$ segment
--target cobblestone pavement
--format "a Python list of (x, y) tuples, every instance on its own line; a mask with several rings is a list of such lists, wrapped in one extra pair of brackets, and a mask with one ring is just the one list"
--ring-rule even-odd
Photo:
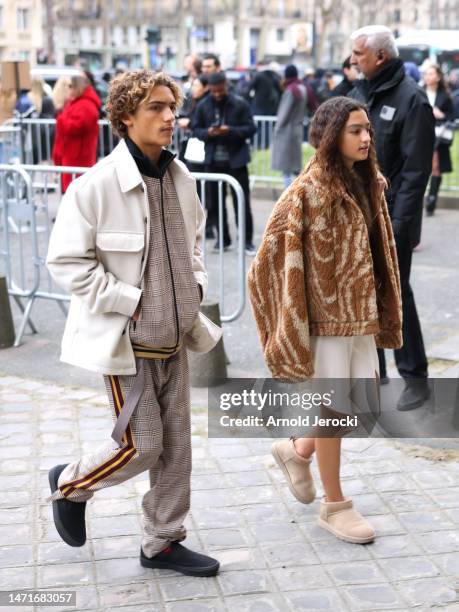
[(269, 440), (208, 440), (206, 436), (207, 418), (202, 403), (193, 409), (193, 432), (194, 459), (192, 511), (187, 521), (189, 545), (219, 558), (222, 570), (217, 578), (199, 579), (141, 568), (138, 559), (141, 526), (140, 499), (148, 484), (144, 475), (120, 486), (100, 491), (88, 505), (88, 545), (73, 549), (61, 542), (52, 522), (51, 506), (44, 501), (48, 493), (47, 470), (56, 463), (70, 461), (107, 438), (112, 426), (105, 399), (97, 390), (64, 386), (13, 376), (0, 376), (0, 590), (31, 588), (73, 590), (77, 591), (77, 607), (63, 610), (203, 612), (212, 610), (234, 612), (302, 611), (327, 610), (333, 611), (420, 610), (441, 609), (449, 612), (458, 611), (459, 539), (459, 464), (456, 450), (443, 455), (444, 461), (431, 461), (417, 457), (408, 447), (380, 439), (344, 440), (343, 489), (375, 526), (379, 536), (373, 544), (362, 546), (340, 542), (316, 525), (318, 501), (307, 507), (292, 498), (269, 452)]

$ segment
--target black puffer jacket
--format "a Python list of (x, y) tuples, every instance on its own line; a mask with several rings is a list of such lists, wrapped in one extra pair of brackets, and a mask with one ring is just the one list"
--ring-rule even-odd
[(403, 241), (408, 238), (412, 248), (419, 243), (421, 232), (423, 197), (431, 171), (433, 150), (435, 139), (435, 122), (432, 110), (425, 93), (410, 77), (406, 76), (402, 60), (394, 59), (385, 66), (375, 79), (358, 81), (349, 96), (367, 104), (375, 136), (377, 155), (382, 171), (389, 181), (389, 187), (386, 193), (387, 200), (396, 240)]

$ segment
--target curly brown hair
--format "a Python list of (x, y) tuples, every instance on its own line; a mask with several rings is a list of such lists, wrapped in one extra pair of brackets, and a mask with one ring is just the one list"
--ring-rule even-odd
[(183, 97), (180, 88), (172, 77), (163, 72), (156, 72), (146, 69), (139, 69), (122, 73), (114, 78), (111, 83), (107, 101), (106, 110), (113, 129), (114, 133), (123, 138), (127, 136), (127, 126), (123, 123), (122, 119), (129, 115), (134, 115), (138, 108), (147, 98), (152, 89), (156, 86), (161, 85), (168, 87), (173, 93), (177, 106), (182, 105)]
[[(339, 149), (339, 138), (351, 112), (363, 110), (370, 121), (367, 107), (362, 103), (347, 97), (338, 96), (325, 101), (317, 110), (311, 122), (309, 132), (309, 142), (316, 150), (315, 159), (329, 174), (331, 178), (335, 177), (346, 186), (350, 184), (349, 171), (345, 165)], [(371, 208), (375, 211), (379, 211), (379, 201), (381, 193), (381, 174), (378, 166), (374, 141), (374, 133), (370, 124), (371, 140), (367, 159), (354, 163), (353, 169), (358, 176), (369, 200)]]

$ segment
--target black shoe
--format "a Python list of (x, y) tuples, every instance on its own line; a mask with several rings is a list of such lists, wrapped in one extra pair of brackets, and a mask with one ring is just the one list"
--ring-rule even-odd
[(245, 247), (245, 254), (249, 256), (255, 256), (255, 255), (257, 251), (256, 247), (252, 244), (247, 244)]
[(421, 407), (430, 396), (430, 390), (425, 379), (413, 380), (415, 379), (406, 380), (406, 385), (398, 401), (396, 408), (400, 411), (409, 411)]
[[(223, 249), (225, 252), (231, 250), (231, 242), (230, 240), (228, 241), (224, 241), (223, 245)], [(218, 253), (220, 250), (220, 244), (218, 238), (214, 245), (212, 251)]]
[(387, 376), (382, 376), (379, 381), (381, 386), (389, 384), (389, 377)]
[(208, 239), (214, 239), (215, 237), (214, 231), (213, 227), (206, 227), (205, 232), (205, 238)]
[(216, 575), (219, 569), (219, 563), (217, 560), (202, 554), (194, 552), (177, 542), (173, 542), (164, 550), (152, 557), (146, 557), (141, 547), (140, 556), (140, 562), (143, 567), (161, 569), (170, 569), (189, 576), (206, 577)]
[[(52, 502), (54, 523), (59, 534), (64, 541), (69, 545), (75, 547), (79, 547), (84, 545), (86, 541), (85, 512), (86, 502), (76, 502), (65, 499), (60, 499)], [(58, 489), (58, 479), (67, 464), (54, 466), (49, 472), (49, 481), (52, 494)]]
[(427, 199), (426, 210), (426, 215), (429, 216), (433, 216), (436, 207), (437, 199), (437, 195), (434, 195), (430, 194)]

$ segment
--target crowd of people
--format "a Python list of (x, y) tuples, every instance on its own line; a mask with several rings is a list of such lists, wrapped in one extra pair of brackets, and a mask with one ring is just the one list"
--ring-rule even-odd
[[(274, 131), (270, 131), (269, 122), (259, 121), (256, 129), (258, 133), (257, 148), (270, 148), (270, 168), (282, 173), (285, 187), (289, 186), (303, 166), (303, 144), (307, 135), (306, 121), (310, 121), (321, 104), (332, 97), (348, 96), (366, 99), (366, 95), (358, 93), (366, 82), (360, 75), (367, 76), (352, 56), (347, 57), (342, 64), (342, 79), (337, 85), (332, 73), (321, 69), (309, 71), (302, 77), (294, 64), (287, 65), (281, 75), (274, 63), (260, 62), (252, 76), (243, 75), (236, 83), (227, 85), (227, 94), (233, 103), (238, 96), (240, 107), (244, 109), (244, 119), (233, 117), (227, 134), (213, 128), (227, 119), (220, 111), (225, 105), (221, 96), (216, 105), (209, 101), (214, 98), (212, 80), (217, 73), (222, 81), (221, 65), (215, 54), (207, 54), (202, 58), (191, 55), (186, 57), (185, 66), (188, 76), (184, 84), (185, 103), (181, 110), (179, 125), (182, 131), (181, 157), (192, 171), (220, 171), (227, 159), (231, 159), (231, 170), (243, 188), (247, 204), (247, 225), (251, 229), (250, 194), (247, 187), (247, 149), (242, 137), (246, 140), (255, 130), (247, 127), (254, 116), (276, 116)], [(426, 198), (426, 212), (429, 217), (434, 214), (443, 173), (452, 172), (450, 148), (452, 131), (444, 126), (459, 116), (459, 80), (453, 71), (447, 80), (438, 65), (425, 65), (422, 73), (414, 64), (398, 61), (402, 72), (426, 92), (434, 114), (436, 125), (436, 136), (429, 189)], [(224, 153), (222, 158), (214, 160), (230, 142), (232, 151), (235, 143), (233, 133), (240, 120), (242, 128), (240, 146), (246, 153), (242, 158)], [(213, 209), (216, 200), (211, 191), (207, 200), (208, 212), (207, 238), (215, 237), (217, 215)], [(205, 142), (198, 157), (187, 157), (188, 139), (191, 139), (189, 154), (196, 145), (195, 137)], [(225, 211), (224, 216), (224, 248), (231, 245)], [(246, 237), (247, 253), (254, 253), (250, 229)], [(212, 133), (203, 131), (212, 127)]]
[[(225, 166), (241, 185), (246, 201), (246, 254), (255, 254), (247, 163), (250, 159), (250, 149), (247, 145), (257, 135), (257, 148), (270, 149), (270, 168), (282, 173), (286, 188), (300, 172), (303, 164), (303, 144), (307, 137), (307, 125), (320, 105), (331, 97), (351, 95), (360, 88), (359, 70), (349, 55), (342, 64), (342, 77), (338, 84), (332, 72), (322, 69), (306, 70), (303, 76), (294, 64), (287, 65), (282, 73), (275, 62), (259, 61), (253, 73), (244, 73), (236, 83), (226, 82), (226, 93), (215, 99), (216, 79), (223, 83), (224, 74), (218, 56), (209, 52), (202, 57), (187, 55), (184, 64), (187, 76), (181, 84), (185, 100), (179, 112), (180, 148), (179, 157), (192, 171), (217, 172)], [(90, 71), (84, 69), (78, 77), (61, 76), (52, 89), (39, 77), (33, 77), (30, 91), (0, 91), (0, 124), (19, 112), (23, 118), (56, 118), (57, 123), (53, 138), (52, 160), (56, 165), (91, 166), (96, 162), (98, 133), (97, 120), (105, 116), (103, 101), (104, 92), (99, 90)], [(443, 174), (453, 171), (450, 150), (452, 132), (444, 126), (459, 116), (459, 74), (453, 70), (447, 79), (438, 65), (424, 65), (422, 72), (415, 64), (405, 62), (404, 72), (425, 90), (434, 113), (437, 135), (432, 163), (432, 172), (426, 199), (426, 212), (428, 216), (434, 215)], [(217, 201), (215, 188), (210, 188), (206, 202), (208, 213), (206, 237), (218, 239), (215, 248), (219, 246)], [(45, 129), (41, 128), (41, 146), (36, 142), (32, 143), (34, 164), (39, 160), (39, 152), (46, 149)], [(231, 247), (231, 239), (224, 205), (223, 245), (226, 250)], [(243, 117), (232, 115), (230, 124), (225, 114), (226, 101), (243, 112)], [(253, 116), (276, 117), (274, 132), (269, 121), (253, 122)], [(65, 191), (71, 179), (64, 176), (62, 185)], [(202, 132), (212, 126), (212, 135)], [(113, 75), (107, 73), (104, 77), (108, 82)], [(232, 193), (236, 213), (236, 196)]]

